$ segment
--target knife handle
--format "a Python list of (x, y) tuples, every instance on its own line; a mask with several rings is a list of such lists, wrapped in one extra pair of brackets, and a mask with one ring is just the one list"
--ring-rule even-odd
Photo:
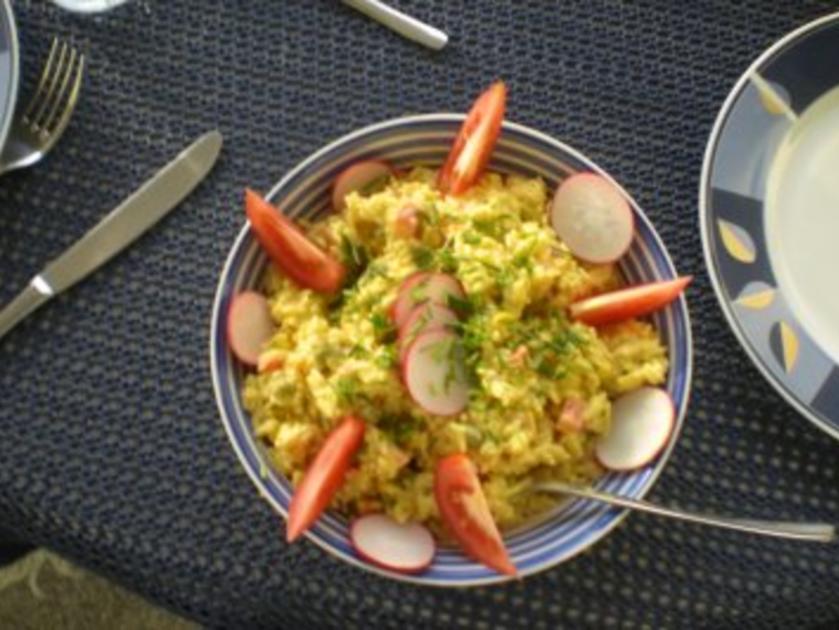
[(53, 293), (51, 288), (40, 276), (36, 276), (25, 289), (16, 296), (0, 313), (0, 340), (16, 325), (52, 297)]

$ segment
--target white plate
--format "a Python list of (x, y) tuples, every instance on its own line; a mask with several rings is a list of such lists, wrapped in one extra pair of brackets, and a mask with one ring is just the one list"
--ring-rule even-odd
[(768, 380), (796, 409), (830, 434), (839, 437), (839, 202), (839, 63), (839, 12), (813, 22), (787, 35), (760, 56), (735, 85), (718, 116), (707, 147), (700, 189), (700, 217), (706, 261), (722, 308), (743, 347)]

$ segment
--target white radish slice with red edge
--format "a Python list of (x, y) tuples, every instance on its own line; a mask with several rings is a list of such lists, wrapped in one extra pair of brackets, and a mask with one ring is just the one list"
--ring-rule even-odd
[(333, 189), (332, 201), (335, 211), (340, 212), (345, 208), (345, 198), (350, 192), (362, 190), (377, 181), (389, 177), (393, 172), (393, 168), (386, 162), (375, 160), (367, 160), (353, 164), (340, 173), (336, 179)]
[(410, 276), (403, 282), (391, 311), (392, 318), (397, 328), (401, 328), (414, 308), (425, 302), (429, 302), (447, 306), (449, 302), (449, 296), (459, 300), (465, 300), (465, 293), (459, 281), (452, 276), (444, 273), (424, 272), (416, 272)]
[(612, 470), (621, 471), (633, 470), (649, 463), (658, 455), (667, 443), (675, 424), (675, 409), (671, 398), (665, 390), (654, 387), (643, 387), (639, 389), (623, 395), (612, 402), (612, 420), (609, 432), (598, 440), (595, 446), (595, 454), (598, 461), (605, 467)]
[(427, 331), (418, 336), (409, 346), (402, 364), (402, 374), (403, 380), (413, 400), (426, 411), (432, 414), (446, 416), (457, 414), (467, 407), (469, 396), (469, 387), (464, 367), (463, 349), (457, 334), (448, 330)]
[(551, 206), (551, 223), (556, 233), (575, 256), (590, 263), (601, 264), (612, 262), (620, 258), (630, 246), (634, 231), (634, 218), (628, 202), (616, 186), (602, 176), (589, 172), (575, 174), (561, 183), (554, 196)]
[(254, 291), (246, 291), (237, 295), (232, 301), (228, 313), (227, 330), (228, 342), (233, 353), (242, 362), (250, 366), (257, 366), (260, 353), (264, 345), (274, 333), (276, 328), (271, 316), (266, 297)]
[(432, 562), (436, 547), (434, 539), (429, 530), (419, 523), (400, 524), (388, 516), (381, 514), (371, 514), (356, 519), (350, 526), (350, 540), (356, 552), (364, 559), (382, 568), (404, 573), (418, 573), (427, 568)]
[(457, 315), (450, 309), (442, 305), (431, 302), (426, 302), (413, 309), (399, 330), (397, 345), (399, 349), (399, 358), (400, 364), (404, 359), (411, 342), (422, 333), (437, 330), (450, 330), (458, 321)]
[(390, 311), (391, 318), (398, 329), (403, 324), (411, 312), (419, 302), (415, 303), (411, 294), (415, 287), (426, 281), (431, 276), (431, 272), (415, 272), (407, 277), (403, 282), (399, 289), (396, 299), (391, 306)]

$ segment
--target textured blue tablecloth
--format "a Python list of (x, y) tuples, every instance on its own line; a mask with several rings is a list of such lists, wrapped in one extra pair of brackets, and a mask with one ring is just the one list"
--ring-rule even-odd
[(658, 628), (687, 626), (721, 628), (839, 627), (838, 547), (779, 542), (632, 515), (619, 529), (583, 556), (523, 583), (464, 591), (429, 590), (397, 584), (345, 566), (306, 542), (287, 547), (281, 539), (279, 519), (257, 495), (227, 442), (213, 403), (207, 356), (210, 303), (225, 254), (244, 219), (239, 204), (244, 185), (266, 190), (291, 166), (326, 142), (361, 125), (412, 112), (460, 111), (496, 76), (510, 83), (509, 119), (539, 128), (581, 149), (621, 180), (654, 220), (682, 272), (697, 274), (690, 298), (696, 344), (695, 391), (683, 435), (652, 498), (681, 506), (773, 518), (838, 519), (839, 446), (795, 414), (753, 369), (724, 322), (704, 270), (697, 227), (696, 195), (703, 149), (717, 110), (732, 84), (757, 54), (785, 32), (830, 10), (830, 2), (527, 2), (398, 1), (393, 3), (449, 31), (450, 47), (436, 54), (404, 40), (331, 0), (135, 0), (105, 16), (72, 16), (41, 0), (16, 1), (25, 78), (34, 77), (54, 33), (71, 37), (87, 51), (90, 65), (80, 104), (66, 136), (44, 163), (0, 179), (0, 302), (7, 300), (49, 259), (70, 244), (122, 198), (201, 132), (218, 127), (226, 138), (224, 153), (211, 177), (170, 217), (101, 272), (44, 308), (0, 342), (0, 524), (16, 535), (51, 548), (211, 627), (286, 628)]

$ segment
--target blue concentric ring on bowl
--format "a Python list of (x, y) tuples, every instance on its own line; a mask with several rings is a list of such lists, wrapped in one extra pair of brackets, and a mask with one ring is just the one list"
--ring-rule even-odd
[[(375, 157), (402, 166), (417, 164), (441, 164), (464, 117), (457, 114), (431, 114), (391, 120), (353, 132), (321, 149), (294, 168), (266, 196), (290, 216), (316, 217), (330, 208), (330, 187), (336, 175), (354, 161)], [(255, 286), (267, 261), (246, 225), (237, 237), (222, 272), (214, 303), (210, 344), (212, 377), (222, 422), (239, 459), (264, 498), (285, 518), (291, 495), (291, 485), (272, 468), (260, 442), (254, 435), (240, 396), (243, 370), (230, 354), (225, 337), (229, 300), (240, 291)], [(579, 500), (566, 502), (536, 521), (504, 534), (511, 557), (523, 577), (550, 568), (586, 549), (613, 529), (627, 515), (625, 511)], [(646, 494), (663, 468), (680, 433), (688, 401), (692, 364), (691, 332), (685, 299), (681, 298), (652, 318), (668, 348), (670, 364), (667, 387), (676, 408), (676, 425), (667, 447), (654, 462), (634, 472), (606, 474), (596, 485), (604, 490), (638, 498)], [(387, 577), (425, 585), (460, 587), (510, 580), (467, 558), (455, 548), (440, 547), (429, 570), (419, 575), (404, 575), (375, 567), (359, 559), (349, 545), (347, 519), (330, 511), (307, 534), (308, 538), (330, 553), (350, 563)], [(497, 171), (541, 177), (552, 187), (571, 173), (584, 169), (608, 175), (577, 151), (533, 129), (505, 122), (489, 168)], [(632, 202), (637, 232), (629, 252), (621, 261), (621, 270), (631, 283), (676, 278), (676, 271), (658, 235), (636, 203)]]

